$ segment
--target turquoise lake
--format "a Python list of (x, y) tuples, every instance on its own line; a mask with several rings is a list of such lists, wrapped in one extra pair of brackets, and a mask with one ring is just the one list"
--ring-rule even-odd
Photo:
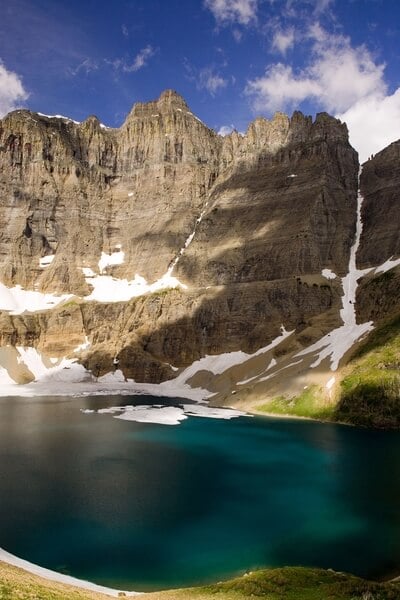
[(109, 414), (83, 414), (80, 410), (132, 404), (157, 403), (179, 404), (178, 400), (143, 397), (100, 396), (83, 398), (0, 398), (0, 547), (33, 563), (105, 585), (138, 590), (151, 590), (216, 581), (262, 566), (309, 565), (349, 571), (373, 579), (400, 574), (400, 432), (366, 430), (307, 421), (241, 417), (230, 421), (191, 417), (175, 427), (118, 420)]

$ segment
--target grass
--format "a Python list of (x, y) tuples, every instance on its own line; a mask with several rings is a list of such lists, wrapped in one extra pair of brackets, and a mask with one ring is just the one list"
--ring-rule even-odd
[(299, 395), (294, 397), (288, 398), (281, 396), (276, 397), (256, 408), (260, 411), (280, 415), (285, 415), (310, 418), (321, 420), (331, 420), (333, 416), (335, 407), (333, 403), (328, 401), (324, 395), (321, 386), (313, 385), (307, 388)]
[(371, 334), (366, 342), (358, 351), (351, 361), (341, 382), (339, 401), (334, 416), (339, 420), (365, 426), (384, 427), (400, 427), (400, 316), (396, 318), (375, 331)]
[(106, 600), (110, 600), (110, 596), (88, 591), (62, 584), (50, 581), (29, 573), (19, 568), (0, 562), (0, 600)]
[(400, 428), (400, 315), (372, 332), (364, 343), (353, 356), (349, 363), (343, 370), (339, 388), (330, 401), (325, 391), (319, 386), (310, 386), (299, 395), (289, 398), (282, 396), (273, 398), (256, 408), (260, 411), (272, 414), (311, 418), (319, 420), (343, 422), (360, 426), (380, 428)]
[(353, 576), (326, 570), (296, 567), (288, 567), (279, 569), (257, 571), (247, 576), (242, 577), (206, 588), (202, 588), (194, 598), (205, 599), (204, 592), (209, 593), (208, 598), (235, 599), (242, 600), (252, 598), (262, 598), (270, 600), (348, 600), (364, 599), (373, 600), (390, 600), (399, 599), (400, 587), (395, 585), (370, 582), (365, 581)]
[[(194, 588), (151, 593), (140, 597), (146, 600), (247, 600), (261, 598), (267, 600), (400, 600), (400, 584), (369, 582), (353, 576), (328, 570), (297, 567), (286, 567), (277, 569), (261, 570), (218, 584)], [(15, 567), (0, 562), (0, 600), (104, 600), (111, 597), (92, 592), (88, 592), (42, 579)]]

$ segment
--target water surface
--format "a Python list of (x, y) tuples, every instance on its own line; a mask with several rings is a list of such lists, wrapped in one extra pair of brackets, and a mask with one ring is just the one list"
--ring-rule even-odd
[[(144, 590), (189, 585), (218, 580), (260, 566), (309, 565), (345, 570), (367, 577), (379, 577), (400, 572), (400, 434), (309, 422), (260, 418), (240, 418), (229, 421), (191, 417), (175, 427), (117, 420), (109, 414), (82, 414), (80, 409), (149, 402), (149, 398), (119, 396), (83, 398), (0, 398), (0, 547), (36, 564), (109, 586)], [(175, 403), (157, 398), (153, 402)]]

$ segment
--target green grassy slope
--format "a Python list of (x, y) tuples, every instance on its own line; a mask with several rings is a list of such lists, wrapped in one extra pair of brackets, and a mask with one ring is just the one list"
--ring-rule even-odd
[(110, 596), (84, 590), (44, 579), (14, 566), (9, 565), (0, 561), (0, 600), (110, 600)]
[(337, 407), (334, 413), (334, 419), (364, 426), (383, 427), (400, 427), (400, 316), (394, 319), (372, 332), (366, 341), (353, 358), (347, 368), (341, 383)]
[(328, 397), (326, 391), (318, 386), (310, 386), (299, 395), (291, 398), (281, 396), (270, 399), (256, 408), (262, 412), (280, 415), (297, 416), (328, 421), (335, 421), (369, 427), (400, 428), (400, 316), (397, 317), (375, 329), (371, 333), (352, 358), (346, 367), (338, 373), (341, 378), (340, 385), (332, 398)]
[[(139, 596), (145, 600), (246, 600), (257, 598), (268, 600), (400, 600), (400, 584), (368, 582), (350, 575), (319, 569), (302, 568), (298, 567), (258, 571), (226, 582), (204, 587), (152, 593)], [(0, 600), (103, 600), (110, 597), (47, 581), (15, 567), (0, 563)]]

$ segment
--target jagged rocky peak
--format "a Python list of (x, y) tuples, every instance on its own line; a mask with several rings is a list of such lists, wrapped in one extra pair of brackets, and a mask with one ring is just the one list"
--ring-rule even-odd
[(133, 117), (137, 117), (141, 118), (146, 117), (153, 117), (157, 115), (178, 111), (183, 111), (186, 113), (191, 112), (183, 97), (174, 90), (165, 90), (156, 101), (142, 102), (135, 103), (129, 115), (127, 120)]
[(100, 121), (96, 115), (89, 115), (80, 125), (81, 129), (100, 129), (100, 125), (101, 125)]
[(313, 142), (328, 142), (333, 144), (340, 143), (348, 145), (348, 132), (346, 124), (326, 113), (319, 113), (313, 123), (312, 116), (307, 116), (296, 110), (290, 118), (282, 112), (277, 112), (271, 120), (259, 116), (249, 124), (246, 132), (243, 136), (235, 131), (223, 138), (222, 149), (222, 161), (226, 165), (237, 160), (258, 160), (260, 153), (264, 155), (271, 155), (286, 147)]
[(246, 133), (247, 142), (249, 146), (253, 146), (257, 149), (266, 145), (271, 150), (281, 147), (286, 141), (289, 130), (290, 122), (288, 116), (280, 112), (276, 112), (272, 120), (269, 120), (263, 117), (257, 117), (249, 126)]

